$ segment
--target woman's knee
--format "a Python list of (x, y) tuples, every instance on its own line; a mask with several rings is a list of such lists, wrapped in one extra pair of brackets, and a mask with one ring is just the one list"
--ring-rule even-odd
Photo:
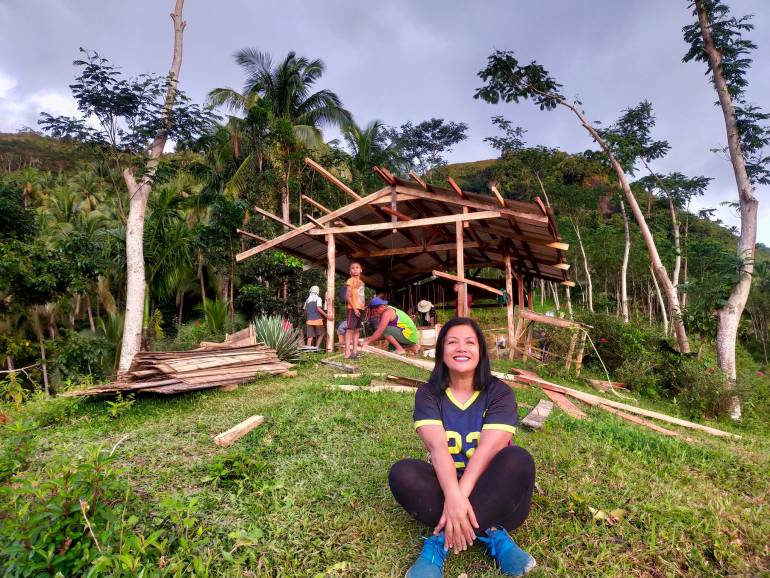
[(391, 489), (394, 493), (402, 489), (407, 489), (414, 486), (418, 480), (421, 461), (413, 459), (405, 459), (397, 462), (391, 467), (388, 477), (388, 482)]
[(502, 449), (494, 459), (499, 460), (501, 467), (505, 469), (508, 475), (534, 480), (535, 476), (535, 466), (534, 459), (526, 449), (513, 445)]

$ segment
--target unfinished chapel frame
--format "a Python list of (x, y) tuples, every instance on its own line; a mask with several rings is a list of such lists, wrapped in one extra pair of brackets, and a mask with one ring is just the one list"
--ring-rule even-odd
[[(411, 180), (400, 179), (384, 168), (375, 167), (374, 172), (384, 181), (385, 187), (363, 197), (313, 160), (306, 158), (304, 163), (352, 198), (352, 202), (333, 211), (304, 194), (300, 200), (324, 214), (317, 219), (305, 214), (307, 222), (296, 226), (258, 207), (254, 211), (283, 225), (288, 231), (271, 240), (240, 230), (242, 236), (260, 241), (258, 245), (236, 255), (238, 262), (272, 248), (277, 248), (310, 264), (327, 268), (326, 309), (334, 312), (335, 274), (347, 275), (351, 260), (361, 261), (365, 272), (364, 280), (372, 289), (385, 290), (432, 276), (460, 282), (460, 315), (464, 314), (468, 284), (499, 296), (505, 295), (509, 357), (528, 354), (527, 327), (535, 322), (576, 330), (581, 326), (575, 322), (533, 313), (530, 294), (533, 278), (574, 286), (567, 276), (569, 266), (564, 256), (570, 245), (561, 241), (551, 210), (538, 197), (532, 202), (505, 199), (494, 186), (489, 187), (494, 197), (463, 191), (451, 177), (447, 179), (450, 188), (435, 187), (410, 171)], [(466, 272), (494, 268), (505, 271), (505, 289), (480, 282)], [(327, 320), (327, 351), (333, 348), (335, 327), (334, 319)]]

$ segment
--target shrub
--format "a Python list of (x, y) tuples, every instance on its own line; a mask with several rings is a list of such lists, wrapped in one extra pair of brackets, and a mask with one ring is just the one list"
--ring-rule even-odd
[(112, 349), (110, 344), (104, 337), (91, 334), (83, 334), (70, 330), (66, 330), (61, 339), (56, 344), (55, 366), (60, 370), (63, 380), (69, 380), (76, 383), (83, 381), (88, 375), (95, 381), (103, 381), (109, 372), (111, 360), (110, 356)]
[(282, 361), (291, 362), (296, 362), (299, 358), (299, 350), (301, 343), (301, 337), (298, 329), (292, 328), (291, 324), (286, 320), (279, 316), (265, 316), (254, 319), (256, 339), (275, 350), (278, 356)]
[(725, 375), (718, 369), (700, 360), (694, 358), (670, 355), (666, 367), (674, 393), (675, 399), (689, 417), (696, 418), (704, 416), (711, 417), (717, 417), (726, 413), (728, 396), (726, 387), (727, 383)]
[(0, 488), (0, 531), (0, 564), (6, 576), (56, 575), (71, 576), (81, 575), (103, 551), (109, 550), (119, 532), (121, 524), (119, 503), (126, 497), (127, 487), (112, 467), (113, 457), (104, 451), (95, 450), (85, 459), (74, 463), (70, 460), (52, 464), (42, 473), (32, 472), (16, 478), (13, 484)]

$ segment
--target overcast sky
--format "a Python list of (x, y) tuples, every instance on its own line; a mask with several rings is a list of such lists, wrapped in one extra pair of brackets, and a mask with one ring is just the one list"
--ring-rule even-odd
[[(719, 207), (720, 216), (727, 224), (738, 224), (738, 219), (719, 202), (738, 199), (730, 164), (708, 150), (726, 145), (724, 122), (701, 64), (680, 62), (686, 50), (680, 29), (692, 20), (685, 0), (582, 0), (487, 0), (478, 3), (459, 0), (327, 0), (321, 1), (187, 0), (181, 86), (194, 99), (201, 101), (213, 86), (242, 87), (244, 78), (232, 55), (245, 46), (271, 53), (277, 61), (289, 51), (325, 61), (327, 70), (319, 87), (335, 90), (360, 125), (377, 118), (391, 125), (437, 117), (469, 124), (468, 139), (449, 154), (452, 163), (494, 158), (496, 154), (482, 139), (495, 133), (489, 118), (500, 113), (527, 130), (526, 143), (577, 152), (593, 146), (588, 136), (566, 109), (543, 113), (530, 103), (493, 106), (471, 98), (480, 81), (476, 75), (494, 49), (514, 50), (521, 60), (537, 59), (564, 85), (564, 94), (580, 99), (589, 118), (609, 124), (625, 108), (648, 98), (658, 119), (654, 137), (669, 140), (673, 150), (652, 167), (661, 173), (676, 171), (715, 178), (698, 207)], [(25, 126), (35, 127), (39, 111), (70, 114), (75, 108), (67, 87), (77, 70), (71, 65), (81, 46), (99, 51), (130, 75), (146, 72), (166, 73), (171, 60), (173, 0), (0, 0), (0, 131), (13, 132)], [(727, 0), (735, 15), (754, 14), (755, 31), (749, 36), (759, 45), (750, 76), (750, 100), (770, 112), (770, 4), (765, 0)], [(756, 191), (760, 201), (759, 240), (770, 246), (770, 200), (764, 186)]]

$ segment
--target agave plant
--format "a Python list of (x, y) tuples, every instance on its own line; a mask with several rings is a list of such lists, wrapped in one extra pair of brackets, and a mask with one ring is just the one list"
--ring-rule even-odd
[(263, 343), (276, 351), (277, 355), (282, 361), (289, 362), (296, 362), (299, 358), (301, 339), (299, 330), (294, 328), (284, 319), (280, 316), (274, 315), (272, 316), (261, 316), (254, 319), (255, 333), (257, 342)]

